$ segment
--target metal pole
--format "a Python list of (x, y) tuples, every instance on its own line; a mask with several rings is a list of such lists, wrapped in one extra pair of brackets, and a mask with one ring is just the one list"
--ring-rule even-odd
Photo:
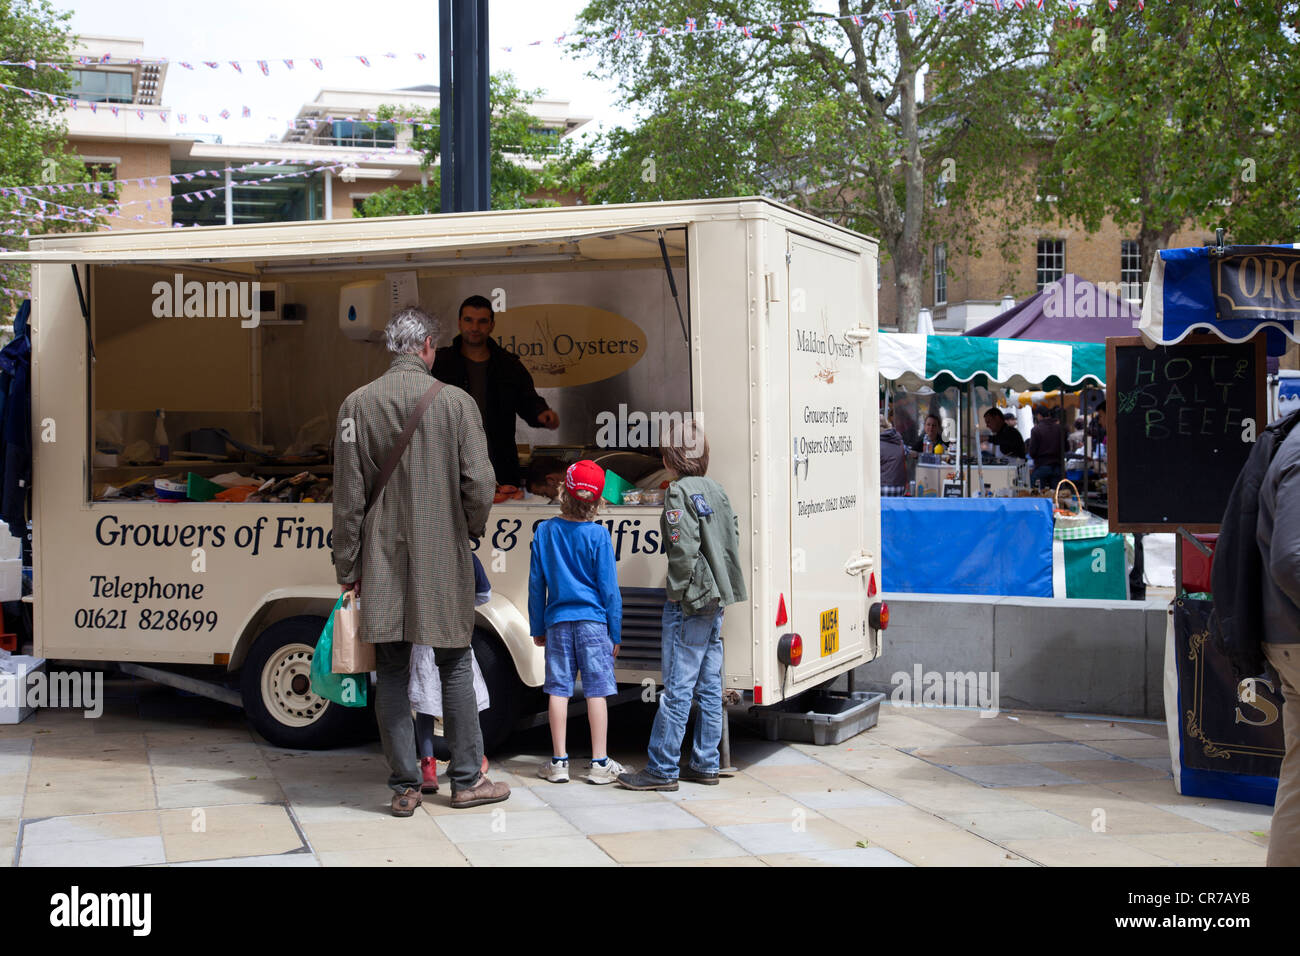
[(229, 163), (226, 163), (224, 172), (225, 186), (224, 192), (225, 212), (225, 225), (233, 225), (233, 182), (232, 171)]
[(443, 213), (490, 209), (490, 90), (487, 0), (440, 0), (440, 55), (441, 59), (440, 130), (442, 174), (441, 200)]
[(452, 0), (439, 0), (439, 71), (440, 80), (439, 99), (440, 121), (440, 212), (447, 213), (455, 211), (455, 160), (453, 130), (454, 110), (453, 91)]
[(324, 219), (328, 220), (333, 218), (333, 207), (332, 184), (334, 175), (331, 170), (324, 171)]

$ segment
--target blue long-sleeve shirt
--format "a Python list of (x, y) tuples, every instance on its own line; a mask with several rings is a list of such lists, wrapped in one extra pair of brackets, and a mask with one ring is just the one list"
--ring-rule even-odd
[(538, 525), (532, 541), (529, 586), (530, 633), (534, 636), (544, 635), (549, 627), (557, 622), (576, 621), (605, 621), (613, 644), (621, 643), (621, 595), (618, 587), (615, 558), (609, 534), (604, 526), (590, 521), (574, 521), (555, 516)]

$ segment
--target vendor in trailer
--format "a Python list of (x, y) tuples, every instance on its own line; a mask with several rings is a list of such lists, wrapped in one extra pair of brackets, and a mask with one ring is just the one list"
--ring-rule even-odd
[(989, 438), (984, 444), (984, 451), (995, 452), (1002, 457), (1012, 459), (1023, 459), (1027, 456), (1023, 438), (1015, 428), (1008, 425), (1004, 414), (997, 408), (989, 408), (984, 414), (984, 421), (991, 434)]
[(495, 324), (495, 315), (490, 300), (480, 295), (471, 295), (461, 304), (458, 315), (460, 333), (449, 346), (437, 349), (431, 375), (469, 393), (480, 410), (498, 486), (519, 486), (520, 466), (515, 441), (515, 420), (516, 414), (531, 426), (559, 429), (559, 416), (536, 391), (531, 374), (518, 357), (502, 348), (491, 337)]
[(939, 414), (931, 413), (925, 417), (922, 434), (911, 444), (911, 451), (918, 453), (928, 453), (933, 451), (936, 445), (943, 445), (942, 424)]

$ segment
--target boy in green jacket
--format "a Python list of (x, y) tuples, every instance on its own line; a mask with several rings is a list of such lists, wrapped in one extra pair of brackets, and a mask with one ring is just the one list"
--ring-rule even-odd
[[(721, 625), (725, 606), (748, 599), (740, 566), (738, 521), (724, 488), (706, 476), (709, 447), (704, 433), (692, 420), (673, 428), (663, 450), (664, 466), (676, 476), (667, 491), (661, 525), (668, 566), (662, 633), (662, 671), (664, 687), (649, 741), (647, 768), (638, 772), (621, 774), (617, 780), (622, 787), (635, 790), (678, 790), (678, 778), (707, 785), (717, 785), (723, 714)], [(687, 765), (679, 770), (681, 747), (693, 698), (699, 708), (692, 750)]]

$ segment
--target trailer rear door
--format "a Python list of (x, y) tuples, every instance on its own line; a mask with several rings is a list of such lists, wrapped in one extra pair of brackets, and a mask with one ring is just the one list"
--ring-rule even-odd
[(787, 693), (826, 679), (826, 672), (867, 653), (866, 511), (878, 490), (876, 476), (867, 476), (868, 414), (876, 414), (876, 397), (869, 388), (866, 349), (845, 336), (862, 318), (860, 254), (792, 233), (788, 235), (790, 398), (793, 473), (791, 488), (792, 595), (790, 629), (803, 638), (803, 659), (800, 666), (789, 668)]

